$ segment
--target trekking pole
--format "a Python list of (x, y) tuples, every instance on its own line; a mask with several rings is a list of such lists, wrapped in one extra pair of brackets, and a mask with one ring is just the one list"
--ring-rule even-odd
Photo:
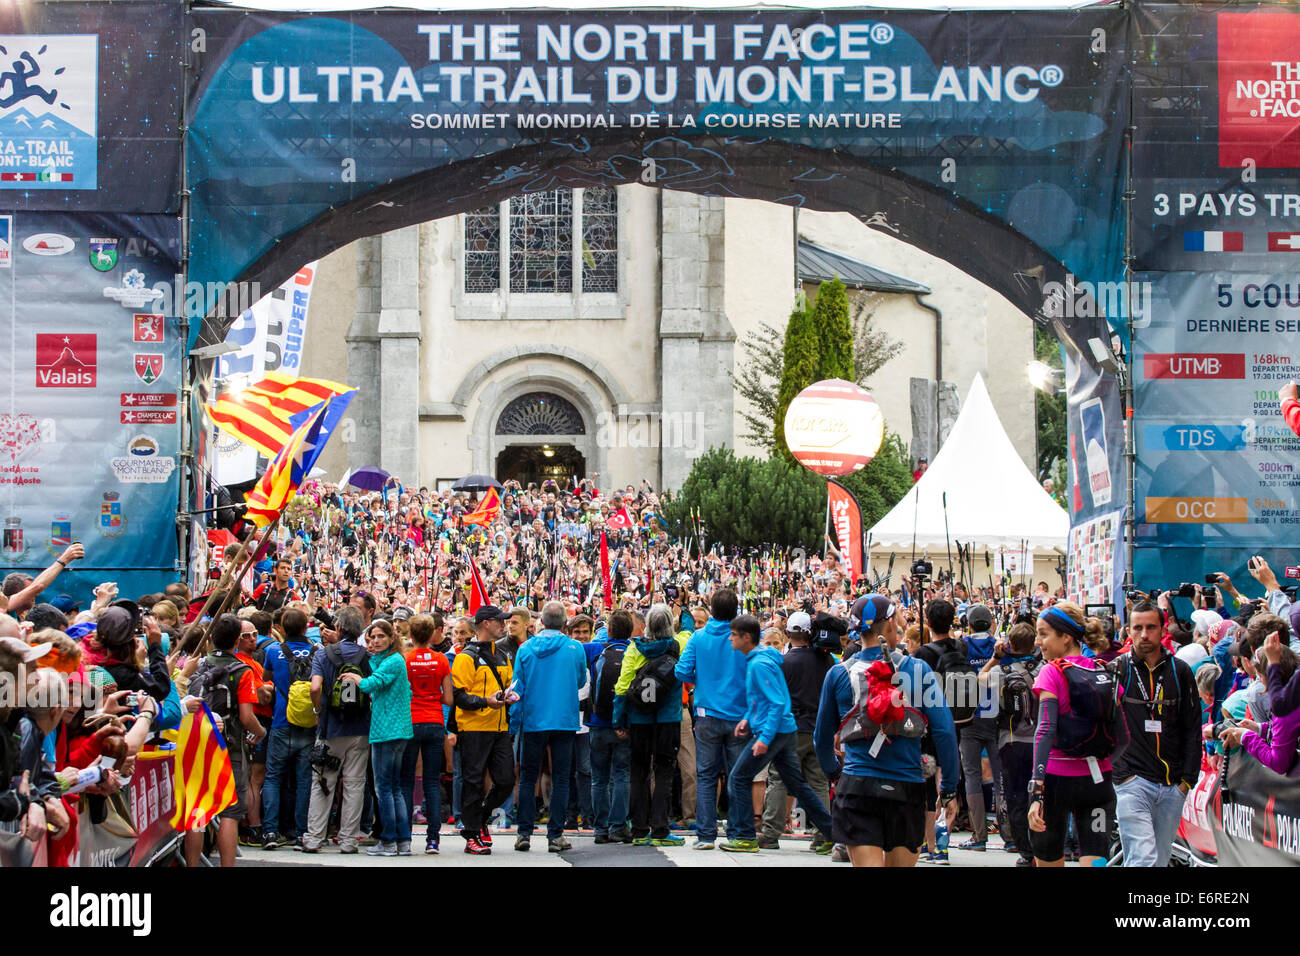
[(953, 570), (951, 541), (949, 535), (948, 515), (946, 504), (946, 489), (942, 494), (942, 507), (944, 516), (945, 530), (945, 537), (947, 548), (948, 560), (949, 580), (950, 586), (953, 582)]

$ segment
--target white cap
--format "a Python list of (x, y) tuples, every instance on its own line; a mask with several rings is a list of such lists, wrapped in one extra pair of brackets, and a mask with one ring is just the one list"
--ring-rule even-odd
[(786, 624), (786, 631), (797, 631), (803, 633), (811, 633), (811, 618), (809, 614), (803, 611), (798, 611), (789, 615)]

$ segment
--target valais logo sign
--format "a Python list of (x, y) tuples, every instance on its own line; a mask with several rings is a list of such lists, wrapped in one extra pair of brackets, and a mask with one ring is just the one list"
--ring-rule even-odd
[(93, 388), (97, 385), (97, 343), (95, 334), (81, 334), (37, 333), (36, 338), (36, 387)]

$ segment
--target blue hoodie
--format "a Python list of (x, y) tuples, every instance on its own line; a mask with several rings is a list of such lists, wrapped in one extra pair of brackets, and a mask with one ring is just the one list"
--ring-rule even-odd
[(595, 699), (598, 692), (605, 659), (602, 653), (607, 649), (616, 649), (625, 653), (629, 645), (628, 640), (593, 642), (583, 645), (586, 655), (591, 682), (591, 695), (593, 706), (592, 712), (588, 716), (586, 722), (589, 727), (611, 727), (611, 723), (597, 716), (594, 710)]
[(769, 746), (777, 734), (793, 733), (798, 729), (792, 713), (791, 701), (782, 666), (782, 656), (774, 647), (758, 646), (745, 656), (747, 709), (744, 716), (753, 738)]
[(558, 631), (544, 630), (520, 647), (516, 654), (513, 673), (513, 690), (521, 696), (509, 709), (511, 732), (577, 731), (580, 727), (578, 694), (588, 681), (587, 660), (583, 645)]
[[(940, 770), (946, 788), (958, 780), (959, 762), (956, 731), (951, 714), (944, 700), (942, 687), (928, 664), (918, 658), (895, 655), (895, 666), (905, 678), (904, 686), (910, 691), (907, 703), (925, 716), (937, 753)], [(924, 782), (920, 738), (895, 737), (882, 747), (875, 758), (870, 753), (874, 740), (855, 740), (844, 743), (845, 757), (842, 773), (900, 781)], [(834, 665), (827, 673), (823, 686), (814, 734), (814, 743), (820, 764), (829, 778), (842, 771), (834, 752), (834, 738), (844, 717), (853, 706), (853, 694), (847, 669)], [(881, 658), (880, 646), (876, 645), (864, 649), (852, 659), (870, 662)]]
[(681, 681), (695, 685), (694, 697), (697, 716), (713, 717), (730, 722), (737, 722), (743, 718), (746, 709), (745, 694), (746, 656), (732, 647), (730, 640), (730, 622), (710, 618), (703, 628), (694, 632), (674, 672)]

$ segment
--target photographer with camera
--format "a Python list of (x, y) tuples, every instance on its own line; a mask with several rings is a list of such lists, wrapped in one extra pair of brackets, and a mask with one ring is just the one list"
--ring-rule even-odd
[(367, 652), (358, 642), (366, 626), (361, 612), (354, 604), (340, 609), (337, 618), (338, 642), (328, 645), (312, 659), (310, 693), (318, 718), (316, 741), (310, 763), (316, 771), (316, 781), (311, 787), (307, 832), (302, 841), (303, 852), (318, 852), (324, 843), (336, 784), (341, 782), (342, 798), (338, 839), (341, 854), (359, 853), (360, 828), (369, 758), (370, 709), (365, 695), (349, 693), (342, 685), (353, 683), (341, 680), (341, 674), (349, 672), (368, 676)]

